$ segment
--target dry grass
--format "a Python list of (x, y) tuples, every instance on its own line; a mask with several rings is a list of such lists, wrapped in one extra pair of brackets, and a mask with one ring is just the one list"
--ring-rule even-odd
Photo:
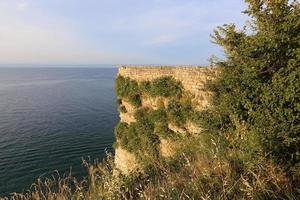
[(261, 160), (257, 160), (255, 165), (241, 170), (237, 165), (229, 162), (218, 154), (218, 145), (216, 144), (212, 155), (197, 153), (195, 157), (187, 155), (183, 152), (180, 156), (180, 168), (175, 169), (161, 162), (153, 160), (156, 167), (155, 173), (151, 175), (136, 174), (126, 177), (122, 175), (115, 169), (113, 156), (108, 154), (106, 159), (101, 162), (96, 160), (93, 163), (85, 161), (83, 163), (87, 168), (89, 175), (80, 182), (70, 175), (61, 177), (58, 174), (50, 178), (44, 180), (40, 179), (25, 193), (15, 193), (8, 197), (1, 199), (10, 200), (77, 200), (86, 199), (90, 200), (99, 199), (145, 199), (149, 200), (154, 199), (203, 199), (201, 200), (219, 199), (299, 199), (300, 190), (299, 185), (292, 184), (291, 180), (281, 167), (262, 157)]
[(177, 172), (172, 172), (167, 169), (163, 172), (163, 176), (148, 184), (144, 189), (141, 195), (142, 199), (295, 199), (299, 199), (300, 190), (299, 186), (291, 184), (291, 181), (281, 167), (277, 166), (271, 162), (265, 162), (239, 174), (232, 173), (234, 169), (230, 169), (230, 165), (223, 160), (219, 160), (217, 159), (205, 165), (206, 170), (203, 170), (203, 164), (199, 166), (190, 161)]
[(58, 173), (58, 177), (54, 176), (50, 178), (43, 179), (39, 178), (30, 188), (29, 190), (23, 193), (14, 193), (9, 197), (0, 198), (3, 200), (10, 200), (8, 199), (15, 200), (58, 200), (77, 199), (75, 200), (85, 199), (86, 194), (85, 189), (86, 181), (78, 182), (75, 178), (70, 175), (61, 177), (60, 177)]

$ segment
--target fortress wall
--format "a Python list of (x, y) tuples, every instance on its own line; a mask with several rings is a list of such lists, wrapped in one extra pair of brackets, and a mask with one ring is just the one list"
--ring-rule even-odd
[(171, 76), (180, 81), (183, 85), (185, 90), (189, 91), (197, 96), (201, 95), (204, 83), (211, 79), (217, 72), (216, 68), (211, 67), (189, 66), (181, 66), (173, 67), (175, 66), (170, 67), (166, 66), (159, 67), (151, 66), (152, 67), (146, 66), (119, 66), (119, 74), (125, 77), (128, 77), (135, 80), (140, 81), (150, 80), (149, 81), (162, 76)]

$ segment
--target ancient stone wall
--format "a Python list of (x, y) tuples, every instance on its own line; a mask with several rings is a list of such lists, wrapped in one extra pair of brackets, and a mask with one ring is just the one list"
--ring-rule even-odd
[[(217, 68), (210, 67), (190, 66), (174, 66), (170, 67), (166, 66), (119, 66), (118, 74), (124, 77), (128, 77), (138, 82), (145, 81), (150, 81), (157, 78), (164, 76), (171, 76), (175, 79), (181, 82), (185, 91), (189, 92), (192, 96), (193, 102), (196, 108), (200, 110), (209, 105), (209, 100), (211, 95), (206, 91), (203, 90), (205, 83), (209, 80), (213, 79), (218, 72)], [(120, 149), (116, 149), (116, 160), (115, 158), (116, 167), (126, 174), (133, 170), (139, 165), (134, 164), (134, 155), (133, 155), (118, 147)], [(127, 113), (120, 113), (120, 118), (122, 122), (131, 123), (135, 121), (133, 116), (136, 109), (129, 103), (123, 100), (123, 105), (126, 107)], [(150, 107), (154, 109), (158, 107), (157, 103), (159, 98), (153, 98), (142, 96), (142, 107)], [(161, 143), (161, 154), (167, 156), (171, 154), (172, 150), (168, 148), (168, 141), (162, 140)], [(194, 132), (199, 132), (199, 127), (197, 127), (192, 124), (188, 123), (185, 128), (185, 131)], [(181, 132), (181, 129), (170, 124), (169, 128), (176, 132)], [(163, 99), (166, 106), (168, 99)]]
[(216, 75), (218, 69), (211, 67), (189, 66), (168, 67), (166, 66), (159, 67), (151, 66), (152, 67), (146, 66), (119, 66), (119, 74), (125, 77), (128, 77), (135, 80), (140, 81), (150, 80), (149, 81), (162, 76), (171, 76), (177, 80), (181, 81), (183, 85), (185, 90), (189, 91), (194, 94), (198, 98), (202, 98), (202, 91), (204, 83), (211, 78)]

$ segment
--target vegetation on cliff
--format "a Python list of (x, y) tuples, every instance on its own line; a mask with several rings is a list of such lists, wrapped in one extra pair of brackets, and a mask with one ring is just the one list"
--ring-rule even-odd
[[(122, 81), (126, 84), (128, 82), (136, 84), (131, 84), (132, 89), (139, 93), (141, 97), (141, 102), (143, 102), (143, 98), (155, 97), (168, 98), (169, 100), (166, 108), (163, 102), (155, 109), (148, 107), (137, 108), (134, 114), (135, 122), (128, 124), (124, 122), (120, 122), (115, 129), (116, 139), (115, 147), (120, 147), (135, 155), (140, 165), (144, 167), (143, 171), (150, 169), (154, 169), (157, 162), (164, 161), (160, 154), (159, 150), (160, 138), (172, 140), (181, 138), (183, 136), (176, 133), (169, 128), (169, 124), (172, 123), (179, 127), (184, 127), (192, 112), (194, 112), (190, 99), (187, 100), (187, 96), (184, 91), (181, 82), (177, 81), (173, 78), (169, 76), (165, 76), (149, 81), (137, 82), (129, 78), (125, 78), (119, 75), (117, 80)], [(122, 89), (119, 85), (116, 85), (117, 94), (123, 94)], [(123, 97), (128, 100), (128, 96), (119, 96), (119, 98)], [(122, 108), (122, 102), (119, 107)], [(124, 99), (120, 99), (121, 102)]]
[(136, 107), (140, 107), (141, 105), (141, 95), (149, 95), (152, 97), (162, 96), (163, 97), (176, 97), (176, 96), (180, 97), (182, 93), (182, 84), (178, 81), (174, 80), (172, 77), (168, 76), (164, 76), (160, 78), (158, 78), (152, 81), (144, 81), (139, 84), (138, 82), (127, 77), (125, 77), (118, 75), (116, 79), (116, 91), (117, 95), (119, 98), (123, 98)]
[(116, 79), (116, 92), (118, 97), (125, 98), (132, 104), (137, 107), (139, 107), (141, 104), (140, 89), (139, 91), (138, 83), (134, 80), (128, 79), (130, 78), (125, 78), (121, 76), (118, 76)]
[(141, 90), (152, 97), (162, 96), (163, 97), (172, 97), (181, 96), (183, 88), (182, 89), (182, 85), (179, 81), (173, 80), (175, 79), (170, 76), (163, 76), (163, 77), (155, 79), (152, 81), (143, 81), (141, 84)]

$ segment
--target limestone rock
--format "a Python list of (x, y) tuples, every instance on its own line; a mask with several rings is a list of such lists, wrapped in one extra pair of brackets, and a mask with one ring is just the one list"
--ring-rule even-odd
[(134, 171), (135, 171), (138, 169), (138, 165), (136, 160), (135, 155), (120, 147), (119, 147), (115, 149), (115, 164), (116, 168), (120, 170), (123, 174), (127, 175)]

